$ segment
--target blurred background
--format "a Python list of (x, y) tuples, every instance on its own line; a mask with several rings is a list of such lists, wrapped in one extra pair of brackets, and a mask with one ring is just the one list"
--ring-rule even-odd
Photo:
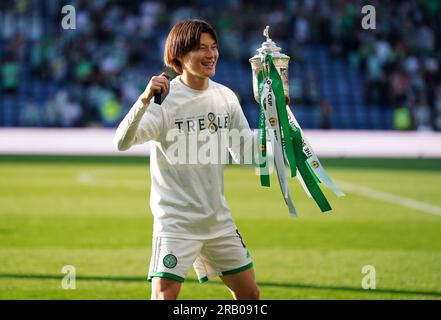
[[(163, 66), (162, 55), (165, 38), (172, 25), (185, 18), (202, 18), (208, 20), (218, 31), (220, 54), (215, 80), (232, 88), (237, 94), (251, 126), (257, 128), (258, 108), (252, 96), (251, 70), (248, 60), (264, 40), (262, 32), (266, 25), (270, 25), (270, 36), (291, 59), (289, 66), (291, 103), (297, 118), (305, 129), (364, 129), (441, 131), (441, 2), (436, 0), (376, 1), (319, 1), (315, 0), (293, 1), (202, 0), (192, 1), (99, 0), (95, 1), (71, 0), (1, 0), (0, 6), (0, 127), (115, 127), (136, 100), (151, 76), (160, 72)], [(376, 8), (376, 29), (364, 30), (361, 26), (362, 15), (361, 8), (368, 3)], [(76, 29), (62, 29), (63, 5), (73, 5), (76, 15)]]
[[(149, 263), (153, 220), (148, 205), (150, 191), (149, 154), (148, 144), (139, 145), (125, 152), (117, 152), (112, 143), (116, 127), (144, 89), (151, 77), (163, 69), (162, 55), (165, 39), (172, 25), (185, 18), (207, 19), (218, 31), (220, 56), (214, 80), (230, 87), (238, 96), (251, 127), (257, 127), (259, 105), (253, 99), (251, 66), (248, 62), (265, 39), (262, 33), (266, 25), (270, 25), (270, 36), (291, 59), (289, 65), (291, 107), (327, 172), (347, 196), (339, 198), (323, 187), (334, 211), (323, 215), (294, 178), (288, 181), (300, 219), (290, 219), (274, 175), (271, 188), (262, 188), (252, 166), (225, 166), (225, 194), (236, 222), (252, 255), (263, 299), (441, 299), (441, 131), (441, 0), (374, 1), (318, 0), (289, 1), (207, 0), (190, 1), (44, 0), (0, 0), (0, 299), (147, 299), (150, 295), (150, 284), (145, 281)], [(229, 299), (230, 295), (219, 279), (201, 286), (191, 270), (180, 297), (184, 299)], [(67, 290), (62, 284), (64, 266), (74, 266), (77, 271), (77, 290)], [(364, 4), (375, 7), (375, 29), (362, 29)], [(377, 269), (376, 289), (363, 287), (366, 265)], [(66, 20), (72, 10), (61, 11), (66, 4), (75, 10), (75, 20)], [(75, 30), (62, 27), (74, 23)]]

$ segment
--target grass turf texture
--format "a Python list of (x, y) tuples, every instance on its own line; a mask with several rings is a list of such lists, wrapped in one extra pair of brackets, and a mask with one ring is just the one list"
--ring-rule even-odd
[[(147, 299), (150, 293), (150, 285), (146, 280), (150, 254), (152, 219), (148, 206), (149, 180), (148, 161), (144, 158), (50, 157), (0, 156), (0, 299)], [(261, 187), (252, 167), (228, 166), (225, 171), (225, 186), (226, 196), (236, 222), (253, 257), (262, 299), (441, 299), (441, 217), (413, 209), (348, 192), (345, 198), (337, 198), (327, 188), (323, 188), (334, 210), (329, 214), (322, 214), (312, 199), (308, 199), (296, 179), (289, 182), (299, 216), (298, 220), (290, 218), (280, 193), (276, 178), (272, 176), (272, 187), (268, 189)], [(438, 184), (441, 179), (441, 160), (371, 159), (323, 159), (323, 164), (334, 179), (422, 201), (437, 206), (441, 206), (440, 190)], [(191, 270), (180, 294), (180, 299), (230, 299), (230, 294), (218, 279), (200, 285)], [(75, 265), (77, 278), (75, 291), (61, 289), (61, 270), (64, 265)], [(376, 290), (365, 290), (361, 288), (362, 268), (367, 264), (376, 268)]]

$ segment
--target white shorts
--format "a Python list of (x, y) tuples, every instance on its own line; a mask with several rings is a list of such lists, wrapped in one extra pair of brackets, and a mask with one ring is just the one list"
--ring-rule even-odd
[(166, 237), (153, 237), (152, 249), (152, 253), (148, 278), (149, 282), (154, 277), (170, 278), (183, 283), (192, 264), (201, 284), (216, 276), (234, 274), (251, 268), (253, 264), (249, 253), (237, 229), (236, 230), (223, 236), (212, 239), (202, 240), (182, 239)]

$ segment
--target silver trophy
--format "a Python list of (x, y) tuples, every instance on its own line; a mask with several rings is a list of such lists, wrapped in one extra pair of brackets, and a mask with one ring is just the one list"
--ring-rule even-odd
[(263, 69), (262, 59), (266, 54), (270, 54), (273, 58), (273, 62), (282, 80), (285, 96), (289, 97), (288, 70), (288, 65), (290, 57), (280, 52), (281, 48), (276, 46), (275, 42), (269, 38), (269, 25), (264, 30), (263, 34), (266, 38), (266, 41), (262, 43), (262, 46), (255, 51), (259, 52), (256, 55), (249, 59), (252, 67), (253, 79), (253, 91), (255, 99), (259, 104), (258, 93), (258, 72)]

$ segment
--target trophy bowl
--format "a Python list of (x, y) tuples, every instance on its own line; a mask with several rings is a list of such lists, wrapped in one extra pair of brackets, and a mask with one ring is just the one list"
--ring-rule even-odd
[(258, 73), (263, 67), (262, 60), (266, 54), (270, 54), (273, 58), (273, 62), (282, 80), (285, 96), (289, 98), (288, 68), (290, 57), (280, 52), (281, 48), (276, 46), (275, 42), (269, 38), (269, 25), (264, 30), (263, 34), (266, 38), (266, 41), (262, 43), (262, 46), (256, 50), (257, 54), (248, 60), (251, 64), (253, 77), (253, 89), (254, 97), (257, 103), (259, 103), (258, 92)]

